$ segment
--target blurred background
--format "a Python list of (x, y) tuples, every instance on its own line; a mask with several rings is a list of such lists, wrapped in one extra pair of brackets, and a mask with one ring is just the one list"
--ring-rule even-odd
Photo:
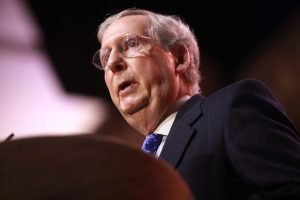
[(100, 22), (109, 14), (131, 7), (144, 8), (167, 14), (178, 15), (191, 26), (199, 40), (201, 55), (201, 68), (204, 79), (201, 85), (204, 94), (208, 95), (233, 82), (247, 77), (256, 78), (266, 83), (283, 105), (292, 122), (300, 130), (300, 77), (300, 1), (295, 0), (275, 1), (213, 1), (167, 0), (163, 1), (119, 0), (97, 1), (87, 0), (83, 1), (51, 0), (0, 0), (0, 140), (4, 140), (10, 133), (14, 133), (16, 138), (28, 137), (44, 135), (67, 135), (92, 133), (111, 136), (123, 139), (138, 147), (144, 138), (129, 127), (112, 104), (103, 80), (103, 72), (97, 70), (91, 63), (92, 54), (100, 48), (99, 44), (96, 38), (97, 28)]

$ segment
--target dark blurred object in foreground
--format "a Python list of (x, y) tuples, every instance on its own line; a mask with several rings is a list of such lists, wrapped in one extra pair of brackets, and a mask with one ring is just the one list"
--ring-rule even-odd
[(15, 199), (31, 200), (36, 199), (57, 199), (87, 200), (91, 199), (136, 200), (154, 200), (189, 200), (193, 199), (192, 195), (183, 179), (165, 163), (141, 152), (139, 149), (131, 147), (120, 141), (109, 138), (96, 137), (92, 135), (79, 135), (75, 136), (41, 137), (15, 140), (0, 144), (0, 199), (10, 200)]

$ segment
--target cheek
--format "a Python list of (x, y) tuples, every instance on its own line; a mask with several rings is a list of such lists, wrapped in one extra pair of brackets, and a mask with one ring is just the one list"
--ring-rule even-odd
[(167, 60), (166, 61), (164, 64), (164, 67), (159, 70), (156, 75), (160, 79), (156, 81), (159, 85), (160, 93), (161, 93), (160, 95), (165, 97), (166, 98), (173, 98), (174, 93), (176, 93), (177, 89), (177, 83), (178, 85), (177, 77), (174, 64), (173, 64)]
[(104, 79), (107, 87), (109, 91), (112, 98), (113, 98), (112, 87), (112, 78), (107, 74), (105, 74)]
[(175, 70), (172, 69), (172, 66), (166, 64), (154, 73), (154, 78), (156, 79), (156, 83), (160, 85), (165, 88), (170, 86), (170, 84), (174, 83), (174, 80), (176, 75)]
[(105, 82), (108, 89), (110, 88), (111, 82), (109, 78), (109, 75), (105, 74), (104, 77)]

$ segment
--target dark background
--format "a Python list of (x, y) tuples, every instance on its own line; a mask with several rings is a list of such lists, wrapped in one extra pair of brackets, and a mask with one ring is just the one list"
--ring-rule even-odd
[[(299, 11), (299, 1), (223, 1), (176, 1), (172, 0), (166, 1), (117, 0), (97, 1), (92, 1), (88, 0), (82, 1), (51, 0), (46, 1), (34, 0), (28, 0), (28, 3), (32, 10), (44, 34), (44, 47), (49, 54), (55, 67), (56, 72), (67, 92), (108, 98), (108, 92), (103, 81), (103, 73), (96, 70), (91, 63), (91, 59), (94, 52), (100, 47), (96, 38), (97, 27), (108, 13), (113, 13), (122, 9), (130, 7), (135, 7), (144, 8), (163, 13), (177, 15), (181, 16), (191, 27), (195, 32), (199, 40), (201, 51), (202, 68), (208, 82), (203, 83), (203, 91), (208, 94), (219, 87), (234, 81), (238, 79), (235, 73), (252, 54), (257, 49), (266, 42), (275, 34), (283, 28), (287, 21)], [(220, 84), (216, 86), (210, 85), (208, 79), (211, 76), (205, 74), (210, 62), (215, 63), (220, 73), (218, 77)]]
[(108, 14), (117, 12), (126, 8), (135, 7), (147, 9), (165, 14), (177, 15), (187, 22), (194, 31), (200, 44), (201, 60), (201, 72), (204, 78), (201, 84), (203, 94), (208, 95), (221, 88), (237, 80), (249, 77), (259, 79), (266, 83), (285, 108), (289, 117), (296, 127), (300, 130), (300, 49), (300, 0), (289, 0), (273, 1), (269, 0), (235, 1), (230, 0), (226, 1), (167, 0), (163, 1), (119, 0), (96, 1), (92, 0), (79, 1), (55, 0), (26, 0), (42, 30), (44, 43), (39, 47), (49, 55), (61, 84), (67, 93), (97, 97), (107, 100), (111, 112), (106, 122), (102, 125), (95, 132), (102, 134), (115, 135), (126, 139), (135, 144), (140, 144), (142, 138), (132, 134), (133, 130), (125, 122), (112, 104), (103, 79), (103, 73), (94, 68), (91, 62), (93, 55), (100, 47), (96, 37), (98, 25), (106, 18)]

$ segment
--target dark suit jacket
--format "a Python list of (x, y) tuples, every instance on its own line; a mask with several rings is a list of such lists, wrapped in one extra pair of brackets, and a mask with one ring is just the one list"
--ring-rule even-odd
[(247, 79), (228, 86), (207, 97), (196, 95), (186, 102), (178, 113), (165, 144), (160, 157), (170, 163), (184, 178), (195, 195), (196, 199), (203, 200), (242, 200), (246, 199), (257, 200), (265, 199), (300, 200), (300, 137), (295, 128), (288, 119), (282, 107), (272, 95), (269, 89), (259, 81)]

